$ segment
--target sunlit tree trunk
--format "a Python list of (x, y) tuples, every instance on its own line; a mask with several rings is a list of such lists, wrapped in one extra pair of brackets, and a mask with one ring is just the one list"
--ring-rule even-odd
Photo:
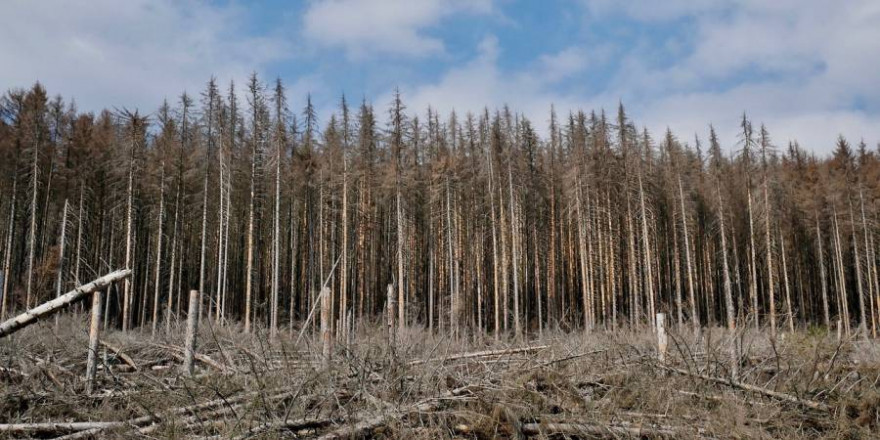
[(155, 274), (151, 331), (153, 336), (155, 336), (157, 328), (161, 279), (163, 235), (164, 211), (165, 196), (164, 189), (164, 162), (163, 160), (160, 169), (160, 178), (159, 182), (160, 190), (160, 202), (158, 212), (157, 226)]
[(819, 273), (821, 289), (821, 300), (822, 300), (824, 324), (827, 330), (830, 325), (830, 310), (827, 289), (827, 279), (822, 236), (817, 212), (816, 217), (816, 228), (815, 226), (817, 241), (817, 251), (819, 259)]

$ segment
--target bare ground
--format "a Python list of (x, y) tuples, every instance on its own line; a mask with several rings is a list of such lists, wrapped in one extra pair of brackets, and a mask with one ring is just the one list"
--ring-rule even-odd
[[(515, 438), (880, 438), (880, 345), (860, 337), (838, 341), (836, 336), (817, 329), (782, 335), (773, 343), (766, 333), (752, 330), (734, 335), (720, 329), (705, 329), (701, 335), (671, 332), (666, 363), (658, 362), (655, 336), (648, 330), (582, 333), (544, 332), (543, 337), (496, 340), (490, 336), (472, 336), (455, 340), (414, 329), (402, 332), (393, 346), (378, 325), (360, 331), (351, 343), (337, 341), (329, 367), (322, 367), (317, 337), (308, 337), (295, 346), (296, 335), (284, 332), (272, 340), (263, 329), (246, 335), (238, 325), (203, 325), (199, 337), (200, 360), (193, 378), (179, 373), (183, 325), (151, 337), (149, 328), (125, 334), (113, 331), (104, 334), (97, 392), (85, 395), (84, 374), (88, 338), (86, 315), (65, 314), (56, 326), (52, 319), (0, 340), (0, 438)], [(741, 360), (733, 377), (731, 341), (736, 340)]]

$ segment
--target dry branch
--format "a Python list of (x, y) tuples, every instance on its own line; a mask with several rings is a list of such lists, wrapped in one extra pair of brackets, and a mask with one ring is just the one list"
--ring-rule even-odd
[(121, 349), (111, 344), (104, 340), (100, 340), (100, 345), (111, 351), (113, 354), (125, 364), (132, 368), (135, 371), (139, 370), (138, 366), (132, 358), (124, 353), (123, 353)]
[(786, 401), (814, 409), (826, 411), (832, 411), (831, 406), (821, 402), (800, 398), (793, 395), (771, 390), (757, 386), (728, 379), (706, 375), (704, 374), (694, 373), (674, 367), (664, 366), (660, 366), (665, 369), (680, 374), (701, 379), (712, 382), (729, 386), (743, 390), (760, 394), (780, 400)]
[[(185, 349), (177, 346), (154, 343), (151, 346), (167, 350), (176, 360), (183, 362)], [(226, 372), (226, 367), (206, 355), (198, 353), (194, 353), (194, 359), (214, 368), (222, 372)]]
[[(175, 408), (161, 414), (141, 416), (124, 421), (110, 422), (104, 422), (99, 426), (55, 439), (56, 440), (70, 440), (92, 438), (103, 431), (109, 429), (115, 429), (127, 426), (137, 428), (146, 426), (160, 421), (168, 417), (179, 416), (187, 414), (194, 415), (201, 411), (213, 409), (225, 405), (231, 407), (237, 407), (247, 400), (261, 393), (268, 393), (281, 391), (277, 389), (268, 391), (254, 391), (227, 398), (221, 398), (198, 404), (182, 407)], [(269, 399), (282, 399), (295, 394), (300, 391), (288, 391), (274, 396)], [(152, 432), (155, 428), (151, 429), (143, 429), (142, 432)]]
[(433, 362), (445, 362), (455, 360), (485, 357), (508, 355), (513, 354), (528, 353), (543, 350), (550, 347), (549, 345), (543, 345), (539, 346), (515, 348), (511, 349), (493, 350), (467, 353), (436, 358), (417, 360), (409, 362), (410, 366), (423, 364)]
[(56, 423), (50, 422), (48, 423), (22, 423), (0, 424), (0, 432), (17, 434), (30, 433), (57, 434), (67, 433), (71, 431), (80, 431), (94, 429), (107, 429), (118, 422), (84, 422)]
[(362, 437), (385, 425), (392, 420), (400, 419), (410, 414), (434, 411), (440, 407), (440, 402), (451, 397), (455, 397), (470, 393), (474, 390), (475, 386), (466, 386), (447, 391), (436, 398), (427, 399), (412, 405), (403, 410), (393, 410), (389, 404), (383, 413), (361, 420), (351, 425), (346, 425), (335, 430), (318, 437), (318, 440), (338, 440)]
[(667, 436), (677, 438), (682, 436), (682, 432), (661, 427), (639, 426), (604, 425), (596, 423), (587, 423), (580, 421), (558, 423), (524, 423), (521, 428), (522, 433), (528, 436), (547, 436), (551, 435), (580, 436), (587, 435), (608, 438), (616, 438), (620, 436), (641, 438), (645, 436)]

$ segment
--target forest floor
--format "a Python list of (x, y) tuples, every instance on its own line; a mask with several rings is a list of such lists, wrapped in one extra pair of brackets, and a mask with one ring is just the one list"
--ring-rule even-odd
[[(149, 329), (104, 332), (97, 392), (85, 394), (84, 375), (88, 337), (87, 316), (65, 313), (56, 325), (53, 318), (0, 340), (0, 438), (382, 438), (405, 439), (440, 438), (880, 438), (880, 344), (863, 338), (842, 338), (816, 330), (780, 335), (774, 343), (765, 331), (746, 331), (733, 335), (722, 329), (704, 329), (699, 338), (689, 331), (670, 331), (667, 359), (658, 361), (656, 337), (650, 330), (582, 333), (544, 332), (543, 337), (520, 341), (482, 336), (454, 340), (415, 329), (401, 331), (393, 345), (378, 325), (358, 333), (351, 345), (337, 341), (329, 365), (323, 365), (318, 337), (307, 337), (298, 345), (286, 331), (271, 339), (263, 328), (246, 335), (240, 325), (202, 325), (197, 350), (202, 356), (192, 377), (179, 373), (183, 324), (152, 337)], [(731, 341), (736, 341), (741, 360), (733, 380)]]

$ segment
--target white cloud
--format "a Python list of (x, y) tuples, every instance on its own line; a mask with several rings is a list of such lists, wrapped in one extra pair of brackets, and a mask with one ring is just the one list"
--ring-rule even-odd
[(137, 107), (146, 112), (152, 112), (166, 95), (171, 100), (185, 89), (195, 96), (213, 73), (221, 80), (243, 79), (253, 70), (259, 71), (266, 63), (284, 57), (289, 49), (279, 37), (248, 37), (242, 29), (244, 12), (234, 5), (219, 6), (200, 1), (148, 0), (117, 1), (113, 0), (42, 1), (12, 0), (4, 3), (0, 17), (0, 58), (6, 60), (0, 72), (0, 83), (7, 87), (28, 87), (36, 80), (43, 82), (49, 92), (75, 98), (81, 109), (92, 110), (108, 107)]
[[(597, 100), (606, 102), (620, 96), (651, 129), (662, 130), (668, 125), (689, 138), (694, 131), (704, 133), (708, 122), (715, 122), (732, 144), (738, 118), (746, 110), (756, 123), (763, 121), (780, 144), (796, 138), (804, 145), (818, 152), (830, 152), (839, 133), (857, 139), (863, 136), (873, 144), (880, 139), (879, 89), (875, 80), (880, 77), (880, 4), (874, 0), (851, 0), (844, 5), (823, 0), (782, 0), (770, 2), (759, 0), (712, 0), (695, 5), (677, 0), (661, 4), (644, 0), (613, 2), (606, 0), (585, 0), (592, 19), (599, 20), (621, 15), (647, 23), (660, 23), (682, 18), (691, 29), (692, 49), (669, 67), (657, 67), (646, 61), (661, 42), (649, 42), (629, 51), (610, 88)], [(874, 106), (860, 109), (859, 101)]]
[(435, 26), (443, 20), (455, 14), (489, 14), (493, 12), (493, 0), (318, 0), (311, 3), (303, 18), (305, 36), (315, 42), (330, 47), (340, 47), (346, 50), (349, 57), (355, 59), (363, 58), (376, 53), (415, 56), (435, 55), (444, 52), (445, 48), (442, 39), (425, 34), (426, 29)]
[(582, 72), (588, 67), (589, 61), (589, 56), (583, 49), (576, 47), (569, 47), (559, 52), (543, 55), (538, 59), (544, 74), (544, 80), (551, 82), (561, 80)]
[[(492, 111), (508, 104), (513, 111), (521, 113), (530, 118), (536, 130), (542, 133), (546, 130), (551, 105), (555, 105), (562, 117), (568, 109), (576, 109), (578, 105), (575, 97), (556, 91), (554, 85), (560, 73), (568, 75), (582, 70), (586, 62), (582, 52), (571, 48), (543, 57), (537, 62), (517, 72), (504, 72), (497, 66), (501, 48), (497, 38), (490, 36), (481, 41), (477, 56), (463, 65), (450, 69), (435, 83), (400, 87), (405, 101), (412, 112), (422, 114), (429, 106), (444, 115), (454, 110), (462, 114), (467, 112), (478, 113), (487, 107)], [(380, 104), (390, 102), (390, 95), (381, 99)], [(561, 68), (561, 72), (553, 71)]]

